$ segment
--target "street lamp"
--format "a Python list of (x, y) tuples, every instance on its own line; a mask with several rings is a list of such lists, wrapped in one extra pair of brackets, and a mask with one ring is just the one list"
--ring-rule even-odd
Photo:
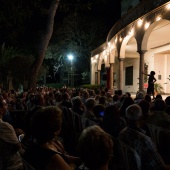
[(74, 56), (70, 54), (70, 55), (67, 56), (71, 63), (71, 73), (70, 71), (71, 75), (71, 87), (74, 87), (74, 75), (73, 62)]

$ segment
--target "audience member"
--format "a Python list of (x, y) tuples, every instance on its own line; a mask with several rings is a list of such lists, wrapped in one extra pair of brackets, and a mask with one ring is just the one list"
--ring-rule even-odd
[(94, 99), (92, 98), (88, 98), (85, 103), (86, 110), (85, 111), (82, 116), (92, 120), (95, 119), (95, 116), (93, 112), (93, 109), (95, 105), (96, 104)]
[(76, 157), (69, 156), (61, 146), (59, 142), (55, 142), (58, 141), (58, 137), (61, 129), (62, 121), (62, 112), (58, 107), (54, 106), (46, 106), (46, 107), (39, 109), (34, 115), (31, 120), (31, 125), (30, 123), (31, 131), (32, 135), (34, 139), (34, 143), (31, 144), (28, 148), (23, 156), (25, 160), (29, 163), (37, 170), (44, 170), (48, 169), (53, 170), (53, 169), (64, 170), (72, 170), (71, 165), (76, 163), (76, 162), (80, 160)]
[(80, 97), (79, 96), (75, 96), (77, 97), (72, 98), (72, 111), (76, 112), (77, 114), (82, 115), (84, 113), (85, 109), (85, 107)]
[(19, 152), (22, 148), (20, 143), (17, 137), (13, 127), (8, 123), (3, 121), (2, 119), (6, 113), (7, 107), (8, 107), (6, 101), (1, 99), (0, 102), (0, 166), (2, 170), (22, 170), (23, 168), (22, 160), (20, 155)]
[[(141, 108), (137, 104), (133, 104), (126, 109), (126, 114), (128, 121), (128, 126), (120, 132), (119, 137), (119, 139), (131, 147), (139, 154), (141, 161), (141, 170), (155, 170), (155, 169), (159, 170), (166, 169), (170, 169), (170, 167), (165, 165), (162, 158), (161, 157), (158, 152), (155, 145), (149, 137), (145, 135), (143, 130), (141, 129), (140, 125), (140, 121), (142, 116), (142, 112)], [(130, 169), (136, 169), (138, 168), (134, 167), (135, 163), (134, 161), (134, 165), (130, 164)], [(129, 156), (131, 155), (128, 155), (128, 159), (132, 160), (134, 159)]]
[(148, 117), (147, 122), (148, 123), (158, 126), (165, 128), (166, 128), (170, 129), (170, 117), (165, 111), (166, 107), (166, 103), (161, 99), (156, 99), (154, 102), (154, 113)]
[(111, 137), (98, 126), (94, 125), (96, 126), (91, 126), (83, 130), (83, 131), (79, 139), (78, 146), (78, 153), (80, 157), (85, 165), (89, 170), (108, 170), (109, 161), (111, 160), (113, 149), (113, 143)]
[(165, 102), (167, 107), (166, 108), (165, 112), (169, 115), (170, 115), (170, 96), (168, 96), (167, 98), (166, 96)]
[(134, 103), (137, 104), (144, 99), (144, 95), (143, 92), (138, 92), (135, 99), (134, 98)]
[(121, 129), (122, 129), (126, 126), (126, 122), (124, 118), (120, 117), (118, 108), (116, 106), (112, 105), (111, 106), (107, 106), (105, 109), (103, 118), (102, 127), (104, 130), (112, 136), (115, 137), (117, 137)]
[(126, 113), (125, 112), (127, 107), (133, 104), (134, 104), (134, 100), (130, 97), (125, 97), (119, 110), (119, 113), (121, 117), (126, 118)]
[(72, 108), (72, 103), (70, 101), (70, 96), (66, 91), (62, 96), (62, 100), (61, 105), (67, 107), (68, 108)]

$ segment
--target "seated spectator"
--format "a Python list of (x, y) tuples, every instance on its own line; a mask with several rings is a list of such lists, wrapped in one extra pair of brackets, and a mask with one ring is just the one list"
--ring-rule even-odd
[(113, 100), (111, 94), (112, 93), (108, 91), (106, 94), (106, 103), (107, 107), (109, 104), (110, 106)]
[(170, 115), (170, 96), (168, 96), (167, 98), (166, 96), (165, 102), (167, 107), (166, 108), (165, 112), (169, 115)]
[(134, 98), (134, 103), (137, 104), (144, 99), (144, 95), (143, 92), (138, 92), (135, 99)]
[(128, 92), (124, 93), (128, 96), (126, 97), (131, 97), (131, 94)]
[(62, 112), (58, 107), (54, 106), (48, 106), (38, 110), (34, 115), (31, 120), (31, 125), (30, 123), (31, 131), (32, 135), (34, 139), (34, 141), (27, 149), (23, 156), (26, 161), (30, 164), (37, 170), (44, 170), (48, 169), (53, 170), (72, 170), (71, 165), (76, 163), (76, 162), (80, 160), (76, 157), (69, 156), (57, 141), (59, 133), (60, 133), (62, 121)]
[(163, 99), (161, 94), (157, 94), (155, 98), (155, 100), (158, 99)]
[(146, 94), (144, 98), (144, 100), (148, 102), (150, 105), (150, 109), (153, 105), (153, 103), (150, 95), (148, 94)]
[[(158, 169), (156, 170), (170, 169), (170, 166), (166, 166), (163, 161), (157, 150), (155, 145), (149, 137), (145, 135), (143, 130), (142, 130), (140, 126), (140, 122), (142, 114), (142, 112), (141, 108), (137, 104), (133, 104), (126, 109), (126, 114), (128, 121), (128, 126), (120, 132), (119, 137), (120, 140), (128, 145), (134, 149), (138, 154), (141, 160), (141, 170), (153, 170)], [(135, 166), (130, 164), (130, 169), (137, 169), (134, 167)], [(128, 159), (133, 160), (133, 158), (128, 155)]]
[(78, 154), (87, 168), (89, 169), (87, 170), (108, 170), (109, 161), (111, 160), (113, 149), (113, 143), (111, 137), (98, 126), (94, 125), (96, 126), (91, 126), (83, 130), (83, 131), (79, 139), (78, 146)]
[(97, 119), (98, 118), (103, 118), (105, 109), (105, 106), (101, 104), (96, 104), (93, 109), (93, 112)]
[(122, 129), (126, 126), (126, 122), (124, 118), (120, 117), (118, 108), (116, 106), (112, 105), (107, 107), (106, 106), (103, 118), (102, 127), (104, 130), (112, 136), (115, 137), (117, 137), (121, 129)]
[(101, 96), (99, 99), (99, 104), (101, 104), (105, 106), (107, 106), (106, 96), (105, 98), (105, 96)]
[(148, 123), (158, 126), (165, 128), (166, 128), (170, 129), (170, 117), (165, 111), (166, 107), (166, 103), (161, 99), (156, 99), (154, 102), (154, 113), (148, 117), (147, 122)]
[(92, 120), (95, 119), (95, 116), (93, 112), (93, 109), (95, 105), (96, 104), (94, 99), (92, 98), (90, 98), (86, 100), (85, 105), (86, 109), (82, 116), (84, 117)]
[(82, 100), (83, 104), (85, 104), (87, 99), (89, 98), (89, 94), (87, 90), (83, 90), (82, 95)]
[(122, 90), (117, 90), (116, 94), (118, 94), (119, 98), (120, 101), (120, 97), (121, 98), (123, 93)]
[(72, 99), (72, 111), (78, 113), (76, 114), (82, 115), (83, 114), (85, 110), (84, 105), (82, 102), (81, 98), (78, 96), (73, 98)]
[(23, 168), (22, 160), (20, 154), (19, 155), (19, 150), (22, 149), (21, 145), (17, 137), (13, 127), (8, 123), (3, 121), (2, 119), (6, 113), (7, 108), (7, 104), (6, 101), (1, 99), (0, 102), (0, 168), (3, 170), (22, 170)]
[(105, 96), (104, 97), (106, 96), (106, 91), (105, 90), (101, 90), (101, 96)]
[(147, 118), (148, 118), (150, 113), (149, 108), (150, 110), (150, 105), (146, 100), (142, 100), (137, 104), (141, 107), (142, 111), (142, 114), (143, 120), (147, 120)]
[(100, 125), (102, 123), (105, 109), (105, 106), (101, 104), (96, 104), (93, 109), (93, 112), (96, 118), (94, 121), (98, 122)]
[(120, 116), (126, 119), (126, 113), (125, 112), (127, 107), (133, 104), (134, 104), (134, 100), (130, 97), (125, 97), (119, 110), (119, 112)]
[(96, 95), (95, 98), (96, 105), (97, 104), (99, 104), (99, 100), (101, 96), (100, 95)]
[(67, 107), (67, 108), (71, 108), (72, 107), (72, 103), (70, 101), (70, 96), (66, 91), (62, 96), (62, 100), (61, 105)]

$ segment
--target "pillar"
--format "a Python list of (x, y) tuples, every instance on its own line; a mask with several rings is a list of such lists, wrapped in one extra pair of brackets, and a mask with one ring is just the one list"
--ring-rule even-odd
[(100, 70), (98, 70), (98, 85), (100, 85)]
[(123, 62), (124, 58), (119, 58), (119, 89), (122, 90), (123, 90)]
[(113, 85), (114, 87), (113, 80), (114, 82), (113, 77), (113, 70), (114, 72), (113, 68), (114, 70), (113, 63), (111, 63), (110, 66), (110, 90), (113, 91)]
[(139, 91), (144, 91), (144, 74), (141, 73), (144, 71), (144, 54), (148, 51), (146, 50), (138, 50), (140, 51), (136, 51), (138, 52), (140, 56), (139, 65)]

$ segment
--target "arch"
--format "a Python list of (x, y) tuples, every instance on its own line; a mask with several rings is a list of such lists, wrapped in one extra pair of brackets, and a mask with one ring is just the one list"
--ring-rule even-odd
[(150, 26), (146, 31), (143, 38), (141, 48), (143, 50), (148, 50), (148, 40), (150, 36), (150, 35), (155, 27), (161, 23), (165, 21), (169, 21), (168, 22), (170, 21), (166, 19), (162, 19), (158, 21), (156, 21), (150, 25)]
[(136, 40), (136, 39), (133, 35), (129, 35), (127, 36), (123, 39), (123, 40), (120, 50), (120, 58), (125, 58), (125, 56), (126, 46), (129, 41), (132, 37)]
[(100, 53), (98, 57), (98, 61), (97, 64), (98, 62), (97, 70), (100, 71), (101, 69), (102, 62), (103, 60), (101, 56), (102, 56), (102, 53)]

